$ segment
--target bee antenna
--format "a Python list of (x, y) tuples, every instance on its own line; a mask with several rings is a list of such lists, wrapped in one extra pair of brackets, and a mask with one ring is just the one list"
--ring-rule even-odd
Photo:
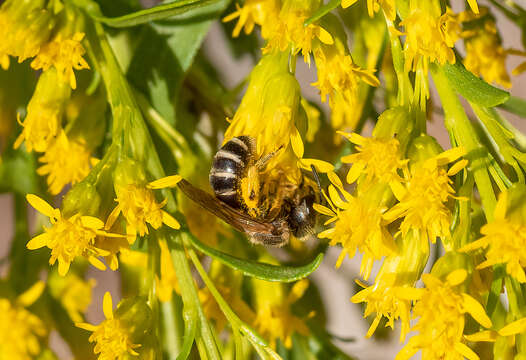
[(284, 147), (282, 144), (279, 148), (272, 152), (267, 154), (259, 159), (256, 163), (256, 166), (258, 170), (263, 168), (269, 160), (273, 158), (277, 153), (281, 151)]
[(313, 175), (318, 187), (320, 195), (321, 193), (322, 195), (322, 189), (319, 175), (314, 164), (311, 164), (311, 167)]

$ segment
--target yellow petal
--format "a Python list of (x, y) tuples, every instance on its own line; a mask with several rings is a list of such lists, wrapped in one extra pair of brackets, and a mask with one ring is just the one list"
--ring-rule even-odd
[(391, 182), (390, 181), (389, 185), (395, 196), (399, 201), (403, 199), (407, 193), (407, 189), (400, 183), (395, 181)]
[(177, 220), (168, 213), (164, 211), (161, 210), (162, 216), (162, 220), (164, 224), (173, 229), (179, 229), (180, 227), (180, 225)]
[(82, 329), (93, 332), (96, 330), (97, 330), (97, 326), (87, 323), (75, 323), (75, 326)]
[(317, 36), (319, 40), (323, 43), (328, 45), (332, 45), (334, 42), (333, 38), (329, 32), (324, 29), (320, 26), (318, 26), (318, 32)]
[(496, 331), (488, 330), (484, 331), (483, 331), (468, 335), (464, 335), (464, 338), (469, 341), (474, 342), (492, 342), (496, 341), (498, 334)]
[(334, 228), (333, 228), (326, 230), (319, 233), (318, 233), (317, 237), (320, 238), (331, 238), (331, 236), (334, 232), (335, 231)]
[(342, 8), (346, 8), (354, 4), (358, 0), (342, 0), (341, 3)]
[(365, 164), (360, 162), (361, 163), (354, 163), (349, 170), (346, 180), (348, 184), (352, 184), (353, 183), (358, 179), (362, 172), (365, 167)]
[(295, 302), (303, 296), (309, 285), (309, 281), (306, 279), (302, 279), (294, 284), (288, 296), (287, 300), (289, 304), (291, 304)]
[(513, 322), (505, 326), (498, 331), (498, 333), (502, 336), (509, 336), (525, 332), (526, 330), (526, 317), (521, 319), (520, 319)]
[(444, 165), (451, 162), (456, 160), (466, 154), (465, 148), (461, 147), (456, 147), (447, 150), (443, 152), (435, 157), (439, 165)]
[(464, 282), (467, 276), (467, 271), (464, 269), (458, 269), (453, 271), (449, 274), (448, 275), (446, 279), (449, 284), (453, 286), (459, 285), (460, 284)]
[(300, 159), (303, 157), (304, 153), (304, 145), (300, 134), (297, 128), (295, 127), (294, 126), (294, 130), (291, 136), (291, 144), (294, 154)]
[(113, 319), (113, 310), (112, 297), (110, 293), (110, 292), (107, 291), (104, 295), (103, 300), (103, 312), (107, 320), (108, 319)]
[(17, 302), (25, 307), (29, 306), (32, 304), (39, 298), (43, 291), (45, 287), (45, 282), (41, 281), (38, 281), (32, 286), (27, 290), (25, 292), (18, 296), (17, 301)]
[(322, 173), (326, 173), (330, 172), (334, 170), (334, 166), (331, 163), (324, 161), (316, 159), (308, 159), (304, 158), (299, 160), (299, 166), (307, 170), (311, 170), (311, 165), (314, 165), (317, 171)]
[(119, 215), (121, 211), (121, 210), (120, 206), (116, 206), (108, 216), (107, 221), (106, 219), (105, 229), (108, 230), (112, 227)]
[(38, 249), (44, 247), (47, 243), (49, 239), (49, 235), (47, 233), (43, 233), (31, 239), (26, 245), (27, 249), (32, 250)]
[(147, 187), (151, 189), (159, 189), (175, 187), (177, 183), (181, 181), (182, 177), (179, 175), (174, 175), (170, 176), (167, 176), (151, 182), (147, 184)]
[(477, 2), (477, 0), (467, 0), (472, 10), (475, 14), (479, 14), (479, 10)]
[(104, 222), (101, 220), (95, 217), (89, 216), (82, 216), (81, 218), (81, 222), (83, 226), (95, 230), (100, 229), (104, 227)]
[(478, 323), (487, 328), (489, 328), (492, 326), (492, 322), (485, 312), (485, 311), (481, 304), (475, 299), (469, 295), (462, 293), (463, 303), (463, 307)]
[(329, 190), (329, 194), (332, 201), (336, 206), (342, 209), (346, 209), (349, 208), (349, 203), (342, 200), (341, 196), (333, 185), (330, 185), (328, 189)]
[(33, 194), (27, 194), (26, 197), (27, 200), (31, 206), (41, 213), (49, 217), (50, 218), (55, 217), (56, 213), (55, 209), (44, 200), (37, 196)]
[(456, 174), (467, 166), (469, 160), (463, 159), (454, 164), (447, 172), (448, 176), (451, 176)]
[(496, 219), (504, 219), (506, 215), (507, 206), (508, 200), (508, 193), (509, 192), (505, 191), (501, 193), (500, 192), (498, 199), (494, 212), (494, 215)]
[(66, 275), (68, 271), (70, 266), (70, 262), (64, 261), (60, 259), (59, 258), (58, 267), (58, 274), (63, 277), (64, 276)]
[(322, 205), (314, 203), (313, 206), (314, 210), (321, 214), (329, 216), (334, 216), (335, 214), (333, 211), (326, 207)]
[(479, 360), (479, 356), (465, 344), (458, 342), (454, 344), (454, 346), (455, 350), (461, 354), (466, 358), (469, 360)]
[(89, 263), (96, 268), (102, 271), (106, 271), (106, 267), (103, 262), (94, 256), (89, 256), (88, 259)]
[(370, 338), (374, 333), (378, 326), (382, 317), (380, 314), (378, 314), (373, 321), (366, 334), (366, 338)]

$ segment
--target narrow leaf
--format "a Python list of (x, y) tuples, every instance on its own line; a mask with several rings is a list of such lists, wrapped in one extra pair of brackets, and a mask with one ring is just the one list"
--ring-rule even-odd
[(306, 277), (316, 270), (321, 263), (323, 258), (322, 252), (311, 262), (305, 265), (297, 267), (285, 266), (278, 266), (245, 259), (241, 259), (212, 248), (202, 243), (191, 235), (190, 239), (194, 247), (205, 254), (236, 270), (243, 272), (245, 275), (268, 281), (292, 282)]
[(92, 14), (91, 15), (94, 19), (109, 26), (118, 28), (135, 26), (152, 21), (159, 20), (182, 14), (190, 10), (204, 6), (220, 0), (181, 0), (156, 6), (151, 8), (138, 11), (125, 15), (113, 18), (109, 17), (99, 16)]
[(307, 26), (320, 19), (328, 13), (339, 6), (341, 2), (341, 0), (330, 0), (328, 3), (322, 6), (309, 18), (304, 22), (304, 26)]
[(517, 115), (523, 118), (526, 118), (526, 100), (518, 97), (512, 96), (510, 96), (508, 100), (498, 106), (502, 109)]
[(504, 103), (508, 100), (510, 96), (508, 92), (502, 90), (492, 86), (469, 71), (464, 66), (461, 62), (461, 59), (457, 58), (456, 64), (446, 64), (442, 66), (444, 72), (450, 83), (455, 89), (459, 93), (467, 100), (483, 107), (493, 107)]

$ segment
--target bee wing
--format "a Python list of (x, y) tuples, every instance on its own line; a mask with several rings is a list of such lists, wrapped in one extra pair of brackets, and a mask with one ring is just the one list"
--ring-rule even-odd
[(253, 218), (241, 211), (233, 208), (210, 194), (194, 186), (183, 178), (177, 185), (182, 192), (189, 198), (216, 216), (220, 218), (232, 226), (237, 230), (248, 234), (252, 242), (265, 245), (276, 246), (282, 246), (288, 242), (289, 234), (288, 226), (284, 220), (280, 219), (273, 221), (264, 221)]

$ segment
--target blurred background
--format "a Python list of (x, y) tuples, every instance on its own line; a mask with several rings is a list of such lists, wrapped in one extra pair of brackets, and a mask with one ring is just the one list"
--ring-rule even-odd
[[(369, 326), (368, 322), (362, 318), (362, 309), (360, 305), (351, 303), (349, 299), (359, 289), (354, 280), (358, 277), (361, 258), (359, 253), (352, 260), (346, 259), (338, 270), (333, 267), (341, 249), (330, 247), (321, 266), (310, 278), (320, 290), (323, 301), (326, 306), (328, 332), (334, 336), (337, 344), (350, 355), (360, 360), (374, 360), (393, 359), (398, 351), (403, 345), (398, 342), (399, 334), (398, 330), (377, 331), (374, 339), (365, 339), (364, 336)], [(219, 23), (213, 23), (203, 46), (203, 50), (221, 75), (226, 88), (233, 88), (246, 78), (255, 64), (253, 57), (248, 54), (235, 60), (228, 49), (226, 35)], [(87, 321), (96, 324), (104, 319), (102, 312), (102, 296), (107, 291), (111, 291), (115, 304), (120, 293), (119, 276), (110, 270), (102, 272), (92, 267), (87, 275), (98, 280), (93, 292), (93, 299), (87, 314)], [(7, 255), (13, 233), (12, 197), (8, 194), (0, 194), (0, 277), (5, 275), (6, 263), (2, 261)], [(310, 67), (303, 62), (302, 57), (298, 57), (296, 75), (301, 85), (303, 96), (319, 105), (326, 116), (330, 116), (328, 105), (321, 102), (317, 89), (310, 85), (316, 80), (316, 70), (314, 64)], [(522, 49), (521, 40), (521, 31), (497, 11), (495, 13), (498, 27), (503, 38), (503, 48)], [(435, 136), (444, 148), (450, 147), (447, 133), (443, 125), (443, 120), (439, 110), (432, 114), (432, 119), (428, 125), (428, 130), (431, 135)], [(526, 73), (521, 76), (512, 78), (511, 95), (526, 98)], [(69, 350), (57, 334), (51, 334), (51, 342), (62, 360), (73, 359)], [(521, 131), (526, 132), (526, 122), (511, 114), (506, 114), (508, 119)], [(507, 66), (510, 71), (522, 62), (523, 58), (509, 56)], [(453, 11), (463, 11), (464, 1), (452, 0)], [(432, 90), (432, 99), (435, 104), (439, 104), (436, 92)], [(143, 1), (145, 6), (154, 6), (156, 0)], [(367, 135), (371, 132), (371, 124), (367, 124), (363, 132)], [(479, 6), (491, 6), (488, 1), (478, 0)], [(526, 0), (515, 0), (520, 5), (526, 8)], [(372, 279), (378, 269), (378, 263), (371, 277)], [(458, 43), (461, 53), (463, 49), (460, 40)], [(242, 41), (243, 35), (237, 41)]]

